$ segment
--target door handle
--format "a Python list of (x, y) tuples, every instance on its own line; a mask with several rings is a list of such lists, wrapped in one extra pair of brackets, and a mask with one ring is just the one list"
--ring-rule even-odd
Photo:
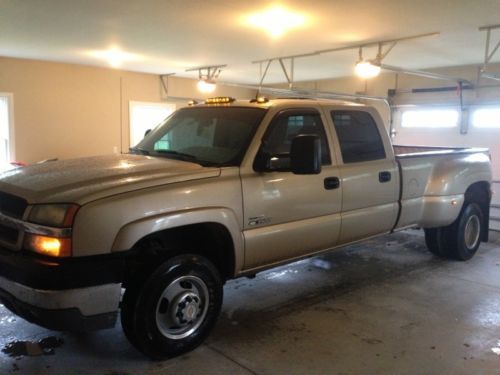
[(391, 177), (391, 172), (387, 171), (383, 171), (379, 172), (379, 182), (383, 183), (388, 182), (390, 181), (392, 176)]
[(324, 179), (324, 187), (326, 190), (330, 190), (339, 188), (340, 184), (340, 181), (338, 177), (328, 177)]

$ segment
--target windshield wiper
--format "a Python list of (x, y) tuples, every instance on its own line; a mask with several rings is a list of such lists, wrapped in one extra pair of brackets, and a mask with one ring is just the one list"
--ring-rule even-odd
[(155, 153), (172, 156), (177, 159), (185, 161), (189, 161), (200, 165), (205, 167), (210, 166), (215, 166), (218, 164), (216, 163), (198, 159), (195, 155), (194, 155), (173, 150), (155, 150)]
[(150, 155), (150, 152), (147, 150), (141, 148), (135, 147), (131, 147), (130, 146), (129, 151), (133, 153), (138, 153), (144, 155)]
[(179, 152), (174, 150), (155, 150), (156, 153), (164, 154), (173, 155), (189, 159), (193, 159), (197, 160), (197, 157), (193, 155), (186, 153)]

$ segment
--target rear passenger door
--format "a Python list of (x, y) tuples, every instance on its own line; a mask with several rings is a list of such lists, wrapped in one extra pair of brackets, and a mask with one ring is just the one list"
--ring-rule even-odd
[(340, 176), (343, 195), (342, 200), (340, 243), (347, 243), (373, 235), (390, 231), (394, 225), (398, 211), (399, 173), (390, 148), (389, 137), (381, 137), (381, 132), (386, 131), (378, 114), (368, 109), (330, 109), (329, 114), (338, 144), (336, 148), (337, 158), (342, 161), (340, 165)]

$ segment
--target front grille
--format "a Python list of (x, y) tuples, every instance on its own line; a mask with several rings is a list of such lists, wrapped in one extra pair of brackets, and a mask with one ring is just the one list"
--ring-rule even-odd
[(0, 240), (5, 241), (12, 244), (16, 244), (19, 235), (19, 231), (17, 229), (5, 226), (5, 225), (0, 224)]
[(27, 206), (27, 203), (25, 199), (3, 192), (0, 192), (0, 212), (8, 216), (18, 219), (22, 219), (25, 210)]
[(9, 217), (14, 219), (21, 220), (28, 205), (26, 200), (17, 196), (0, 191), (0, 212), (4, 217), (0, 223), (0, 242), (6, 247), (12, 250), (19, 250), (18, 240), (21, 234), (16, 224), (10, 222)]

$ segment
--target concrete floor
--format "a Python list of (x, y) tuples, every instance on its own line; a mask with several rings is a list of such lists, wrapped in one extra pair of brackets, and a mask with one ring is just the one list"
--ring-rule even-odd
[(468, 262), (454, 262), (437, 259), (426, 251), (422, 232), (411, 230), (371, 240), (324, 256), (306, 260), (260, 274), (254, 280), (244, 279), (231, 281), (226, 286), (222, 317), (207, 342), (195, 351), (178, 358), (163, 362), (150, 361), (134, 350), (122, 334), (119, 326), (112, 330), (82, 335), (54, 332), (40, 328), (12, 315), (0, 304), (0, 348), (9, 348), (8, 344), (21, 340), (35, 343), (43, 338), (54, 337), (62, 340), (62, 345), (53, 349), (52, 355), (31, 350), (31, 355), (12, 357), (0, 352), (0, 374), (16, 373), (39, 374), (96, 374), (115, 375), (138, 374), (385, 374), (500, 374), (500, 242), (483, 243), (475, 258)]

